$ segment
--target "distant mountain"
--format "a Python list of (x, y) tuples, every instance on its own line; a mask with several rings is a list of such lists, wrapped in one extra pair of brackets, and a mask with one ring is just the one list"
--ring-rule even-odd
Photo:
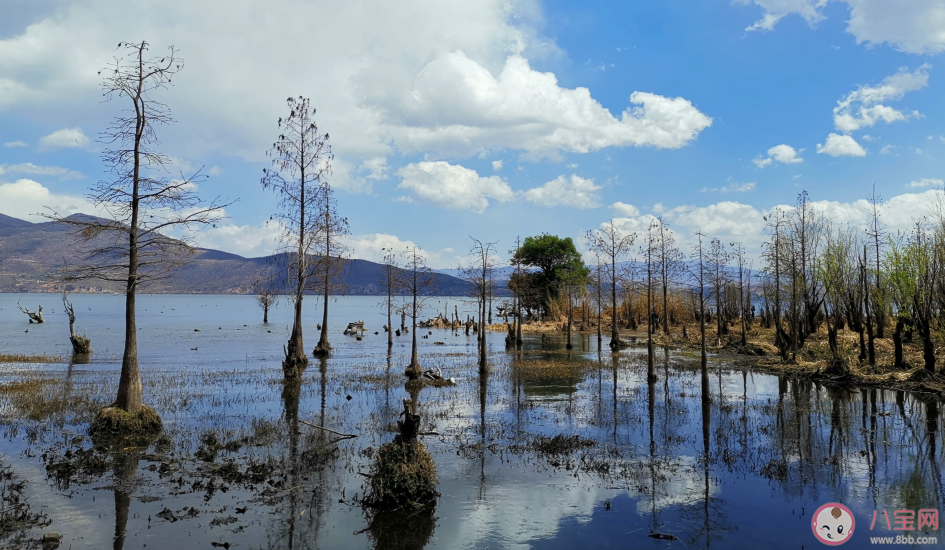
[[(70, 262), (81, 259), (88, 245), (80, 243), (71, 235), (69, 226), (52, 222), (34, 223), (0, 214), (0, 292), (55, 292), (59, 291), (52, 277), (56, 269)], [(253, 294), (255, 282), (278, 271), (285, 262), (285, 257), (280, 255), (255, 258), (248, 258), (217, 250), (197, 248), (191, 262), (171, 274), (168, 278), (150, 283), (143, 291), (158, 293)], [(381, 285), (385, 269), (383, 265), (363, 260), (353, 259), (345, 261), (341, 284), (335, 293), (351, 295), (380, 295), (385, 292)], [(469, 283), (445, 273), (435, 273), (437, 295), (466, 295), (472, 287)], [(115, 282), (88, 281), (70, 285), (69, 290), (75, 292), (124, 292), (123, 283)], [(69, 218), (93, 218), (83, 214), (75, 214)]]

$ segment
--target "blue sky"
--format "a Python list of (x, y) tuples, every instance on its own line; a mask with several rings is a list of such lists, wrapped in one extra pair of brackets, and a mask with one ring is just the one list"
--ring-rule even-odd
[(47, 205), (66, 213), (92, 209), (82, 196), (90, 184), (105, 176), (97, 137), (124, 104), (102, 101), (98, 76), (119, 41), (148, 39), (155, 54), (175, 45), (187, 63), (172, 87), (158, 97), (172, 108), (177, 122), (161, 130), (162, 148), (185, 172), (202, 166), (212, 176), (200, 186), (201, 196), (238, 198), (222, 224), (196, 234), (198, 244), (250, 256), (271, 253), (278, 228), (266, 224), (276, 207), (275, 197), (260, 188), (259, 178), (289, 95), (311, 97), (321, 128), (330, 133), (336, 158), (332, 180), (351, 229), (351, 255), (378, 261), (383, 246), (420, 245), (434, 267), (454, 267), (464, 259), (472, 235), (510, 249), (516, 237), (548, 232), (577, 239), (613, 217), (624, 231), (644, 230), (654, 216), (663, 215), (685, 247), (696, 229), (757, 251), (764, 237), (761, 216), (778, 205), (790, 205), (803, 189), (838, 223), (862, 224), (873, 184), (887, 202), (885, 220), (892, 229), (904, 229), (941, 193), (945, 132), (939, 57), (945, 48), (945, 0), (766, 0), (647, 2), (516, 2), (477, 0), (458, 4), (430, 1), (328, 3), (284, 0), (264, 9), (247, 2), (125, 2), (119, 10), (110, 1), (34, 2), (7, 0), (0, 34), (0, 213), (31, 219)]

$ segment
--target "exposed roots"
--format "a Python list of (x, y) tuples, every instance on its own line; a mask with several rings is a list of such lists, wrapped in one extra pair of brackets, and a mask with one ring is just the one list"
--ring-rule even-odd
[(132, 414), (116, 406), (110, 406), (99, 411), (89, 430), (89, 434), (95, 439), (112, 439), (116, 438), (127, 439), (145, 439), (155, 436), (163, 431), (163, 424), (158, 414), (151, 407), (143, 406), (140, 412), (136, 414)]

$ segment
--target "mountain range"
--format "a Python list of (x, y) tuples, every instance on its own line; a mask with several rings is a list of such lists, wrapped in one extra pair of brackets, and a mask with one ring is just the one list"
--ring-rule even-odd
[[(62, 290), (54, 276), (57, 268), (71, 261), (81, 261), (81, 246), (71, 234), (71, 227), (63, 223), (46, 222), (36, 223), (0, 214), (0, 292), (58, 292)], [(218, 250), (197, 248), (190, 262), (171, 273), (169, 277), (152, 282), (142, 291), (156, 293), (207, 294), (250, 294), (256, 291), (254, 284), (286, 260), (282, 255), (248, 258)], [(360, 259), (346, 259), (341, 282), (336, 293), (350, 295), (383, 295), (384, 265)], [(471, 288), (470, 283), (446, 273), (433, 273), (436, 283), (436, 295), (467, 295)], [(90, 281), (69, 284), (67, 289), (73, 292), (124, 292), (124, 282)]]

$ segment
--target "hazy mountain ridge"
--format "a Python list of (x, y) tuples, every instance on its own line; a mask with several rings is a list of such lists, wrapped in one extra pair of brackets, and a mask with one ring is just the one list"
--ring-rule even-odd
[[(80, 244), (69, 233), (72, 228), (66, 225), (49, 222), (34, 223), (0, 214), (0, 292), (57, 292), (62, 289), (55, 283), (53, 275), (58, 267), (82, 257), (82, 248), (90, 246)], [(253, 294), (255, 282), (276, 271), (286, 262), (284, 256), (276, 255), (254, 258), (248, 258), (218, 250), (197, 248), (191, 262), (170, 274), (167, 278), (149, 283), (142, 291), (155, 293), (208, 294)], [(342, 282), (334, 293), (352, 295), (381, 295), (387, 292), (382, 285), (385, 266), (370, 261), (355, 259), (345, 260)], [(448, 274), (434, 273), (438, 295), (467, 295), (472, 285)], [(124, 292), (124, 284), (120, 282), (86, 281), (69, 285), (71, 292)]]

